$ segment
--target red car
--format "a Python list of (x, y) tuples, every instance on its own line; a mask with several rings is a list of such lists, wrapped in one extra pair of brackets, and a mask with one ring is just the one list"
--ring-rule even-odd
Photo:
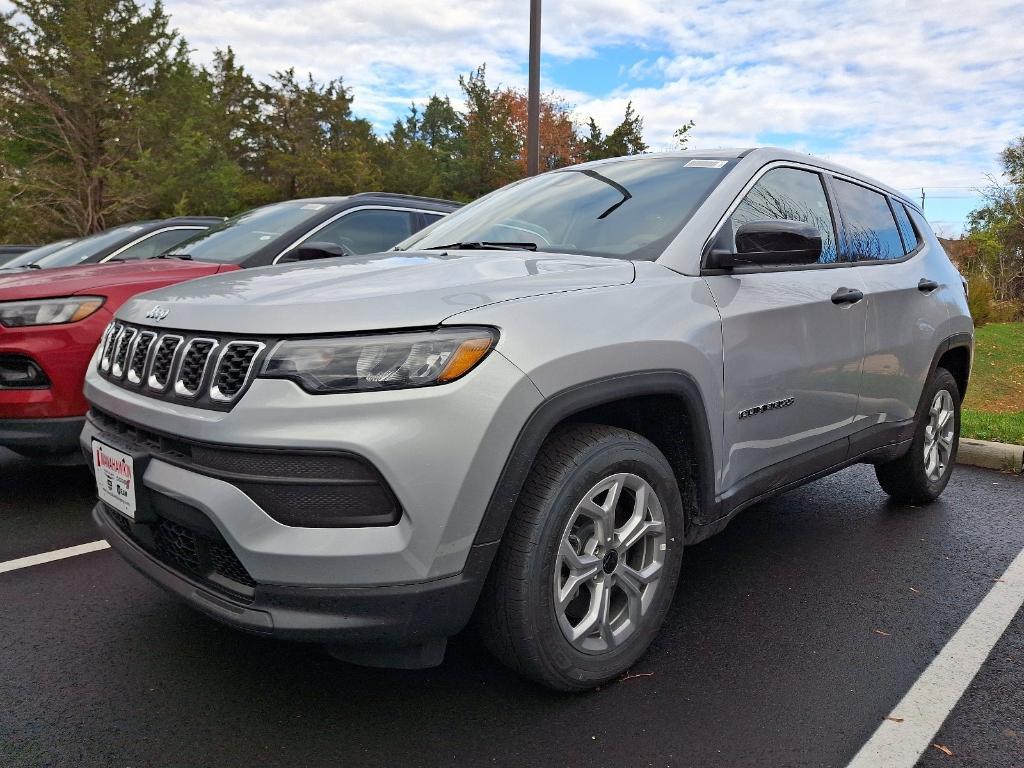
[(382, 193), (362, 193), (357, 195), (285, 201), (249, 211), (217, 224), (170, 249), (169, 256), (115, 263), (18, 270), (0, 276), (0, 445), (23, 455), (61, 461), (81, 459), (77, 444), (87, 407), (81, 391), (87, 365), (117, 307), (136, 294), (223, 271), (341, 255), (380, 252), (460, 207), (449, 201)]
[(81, 392), (87, 364), (115, 310), (134, 294), (208, 275), (238, 269), (236, 265), (168, 259), (154, 259), (126, 263), (27, 271), (0, 279), (0, 444), (23, 455), (38, 457), (73, 456), (87, 406)]

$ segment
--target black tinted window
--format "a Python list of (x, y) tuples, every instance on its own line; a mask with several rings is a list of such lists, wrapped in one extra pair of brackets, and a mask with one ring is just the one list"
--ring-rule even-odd
[(329, 224), (311, 236), (308, 241), (336, 243), (347, 247), (357, 254), (369, 254), (388, 250), (400, 241), (412, 234), (411, 216), (408, 212), (382, 209), (370, 209), (350, 213)]
[(846, 259), (853, 261), (901, 259), (905, 254), (903, 244), (892, 212), (885, 196), (860, 185), (836, 179), (835, 184), (836, 193), (843, 218), (845, 230)]
[(905, 253), (909, 253), (917, 248), (919, 240), (906, 209), (904, 205), (894, 200), (893, 205), (895, 215), (898, 227), (903, 240)]
[(778, 168), (767, 172), (755, 185), (743, 200), (730, 219), (733, 238), (740, 225), (754, 221), (779, 220), (793, 220), (813, 225), (821, 233), (822, 251), (819, 263), (836, 262), (837, 255), (835, 234), (828, 202), (820, 176), (816, 173), (790, 168)]
[(160, 254), (199, 233), (200, 229), (191, 228), (189, 229), (172, 229), (157, 233), (131, 246), (118, 254), (115, 258), (129, 260), (147, 258)]

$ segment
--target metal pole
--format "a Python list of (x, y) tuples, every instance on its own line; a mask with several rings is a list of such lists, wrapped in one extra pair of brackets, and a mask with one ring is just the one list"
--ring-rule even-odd
[(530, 0), (530, 41), (529, 64), (528, 107), (527, 145), (527, 175), (532, 176), (537, 175), (539, 168), (540, 143), (539, 138), (540, 94), (540, 49), (541, 27), (541, 0)]

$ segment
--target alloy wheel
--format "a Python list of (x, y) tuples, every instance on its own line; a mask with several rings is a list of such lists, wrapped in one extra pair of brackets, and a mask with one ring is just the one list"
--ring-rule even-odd
[(935, 482), (942, 477), (951, 460), (955, 427), (955, 410), (952, 395), (943, 388), (935, 394), (929, 412), (929, 421), (925, 427), (924, 444), (923, 448), (925, 471), (928, 481)]
[(575, 508), (561, 535), (554, 572), (554, 603), (559, 625), (566, 639), (578, 650), (592, 654), (606, 653), (622, 645), (639, 629), (658, 589), (666, 552), (664, 511), (661, 502), (652, 486), (637, 474), (619, 473), (605, 478), (591, 488)]

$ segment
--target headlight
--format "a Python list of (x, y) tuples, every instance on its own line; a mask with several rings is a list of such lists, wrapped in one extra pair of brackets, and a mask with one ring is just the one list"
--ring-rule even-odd
[(277, 345), (266, 361), (260, 377), (290, 379), (312, 394), (381, 390), (436, 385), (454, 381), (470, 371), (491, 351), (497, 339), (496, 330), (479, 327), (455, 327), (432, 331), (282, 341)]
[(70, 323), (79, 321), (88, 317), (97, 311), (104, 304), (104, 298), (92, 296), (76, 296), (74, 297), (10, 302), (0, 302), (0, 325), (7, 327), (20, 327)]

